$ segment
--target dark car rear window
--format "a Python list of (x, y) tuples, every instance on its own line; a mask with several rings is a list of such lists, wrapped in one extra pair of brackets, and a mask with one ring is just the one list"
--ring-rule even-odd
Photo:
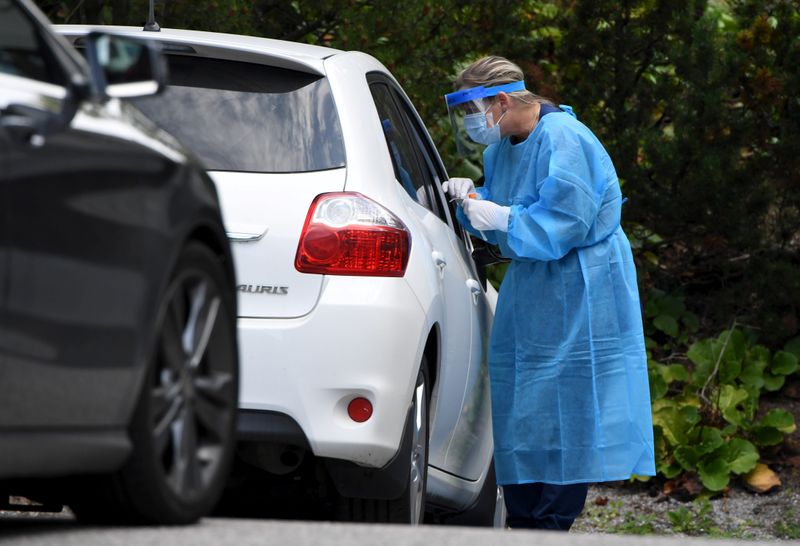
[(209, 170), (260, 172), (303, 172), (324, 170), (344, 166), (345, 155), (340, 126), (328, 81), (324, 77), (276, 67), (232, 61), (172, 55), (168, 57), (170, 86), (161, 95), (133, 100), (135, 105), (163, 128), (178, 138), (198, 156)]

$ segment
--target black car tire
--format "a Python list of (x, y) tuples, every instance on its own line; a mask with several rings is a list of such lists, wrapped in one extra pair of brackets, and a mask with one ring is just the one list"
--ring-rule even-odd
[(405, 434), (404, 441), (412, 444), (401, 447), (400, 452), (410, 452), (408, 483), (399, 498), (389, 500), (379, 499), (343, 498), (339, 507), (339, 519), (358, 522), (422, 524), (424, 520), (429, 442), (429, 407), (430, 397), (426, 362), (423, 357), (409, 409), (410, 434)]
[(138, 523), (181, 524), (190, 523), (209, 513), (219, 498), (230, 469), (235, 446), (235, 426), (238, 403), (238, 354), (234, 295), (217, 256), (200, 243), (189, 243), (182, 252), (170, 281), (159, 312), (157, 336), (146, 377), (129, 429), (133, 450), (124, 467), (115, 475), (86, 480), (69, 503), (79, 520), (104, 523)]
[(443, 523), (447, 525), (491, 527), (495, 526), (495, 518), (497, 506), (498, 494), (498, 487), (496, 483), (496, 477), (493, 459), (492, 459), (487, 475), (478, 497), (474, 503), (465, 511), (444, 518)]

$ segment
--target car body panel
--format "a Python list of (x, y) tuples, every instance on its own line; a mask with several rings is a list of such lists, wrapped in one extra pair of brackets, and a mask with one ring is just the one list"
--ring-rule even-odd
[(316, 196), (322, 193), (342, 190), (346, 176), (345, 168), (321, 172), (297, 173), (262, 173), (210, 172), (217, 186), (237, 269), (240, 273), (237, 286), (240, 317), (261, 318), (293, 318), (308, 314), (317, 303), (323, 283), (324, 276), (300, 274), (294, 267), (295, 254), (309, 206)]
[[(303, 429), (314, 453), (321, 456), (346, 459), (367, 466), (380, 468), (390, 461), (397, 451), (410, 402), (406, 392), (413, 387), (413, 379), (422, 353), (417, 341), (424, 333), (425, 315), (408, 284), (402, 279), (359, 278), (343, 276), (325, 277), (325, 286), (317, 308), (307, 316), (291, 320), (239, 319), (239, 331), (243, 361), (249, 362), (242, 372), (241, 408), (281, 412), (293, 418)], [(374, 415), (365, 423), (356, 423), (347, 416), (347, 404), (356, 395), (372, 401)], [(331, 329), (331, 322), (359, 327)], [(281, 353), (280, 347), (291, 349)]]

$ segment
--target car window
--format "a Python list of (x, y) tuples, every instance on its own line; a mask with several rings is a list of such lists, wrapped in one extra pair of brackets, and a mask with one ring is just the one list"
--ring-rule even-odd
[(417, 154), (432, 185), (430, 189), (431, 196), (436, 206), (435, 210), (445, 223), (451, 225), (446, 212), (447, 204), (443, 200), (444, 194), (436, 189), (441, 187), (441, 183), (446, 179), (446, 175), (432, 148), (429, 140), (424, 130), (418, 122), (416, 117), (412, 113), (412, 107), (407, 101), (397, 90), (393, 89), (392, 93), (403, 114)]
[(410, 196), (414, 200), (438, 214), (436, 205), (427, 186), (432, 183), (426, 168), (421, 163), (415, 149), (415, 143), (407, 128), (406, 123), (392, 96), (392, 92), (387, 85), (380, 83), (371, 83), (370, 88), (382, 124), (384, 136), (388, 145), (397, 180)]
[(54, 84), (63, 85), (64, 76), (48, 47), (44, 43), (40, 30), (27, 13), (15, 2), (11, 0), (0, 0), (0, 73), (8, 74)]
[(286, 69), (250, 63), (175, 55), (169, 55), (170, 84), (162, 95), (133, 100), (135, 105), (158, 124), (179, 139), (198, 156), (209, 170), (259, 172), (306, 172), (337, 168), (345, 165), (345, 150), (339, 121), (328, 80), (320, 76)]

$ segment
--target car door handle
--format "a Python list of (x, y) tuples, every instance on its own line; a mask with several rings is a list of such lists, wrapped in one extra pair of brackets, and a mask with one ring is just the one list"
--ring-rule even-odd
[(432, 254), (433, 259), (436, 266), (439, 270), (442, 275), (445, 267), (446, 267), (447, 263), (444, 257), (441, 253), (437, 251), (433, 251)]
[(477, 304), (478, 298), (482, 293), (483, 291), (479, 282), (471, 278), (466, 280), (466, 284), (469, 289), (472, 296), (473, 302), (475, 304)]
[(35, 147), (39, 147), (44, 144), (44, 137), (41, 133), (40, 126), (33, 120), (26, 116), (18, 115), (3, 115), (0, 119), (0, 127), (5, 130), (8, 134), (19, 142), (27, 143)]
[(0, 126), (13, 138), (20, 142), (36, 147), (41, 147), (45, 142), (45, 136), (54, 130), (59, 123), (59, 114), (46, 110), (24, 104), (13, 103), (0, 110)]
[(269, 230), (268, 227), (252, 229), (243, 228), (238, 226), (234, 226), (225, 232), (228, 238), (231, 242), (253, 242), (258, 241), (264, 237)]

